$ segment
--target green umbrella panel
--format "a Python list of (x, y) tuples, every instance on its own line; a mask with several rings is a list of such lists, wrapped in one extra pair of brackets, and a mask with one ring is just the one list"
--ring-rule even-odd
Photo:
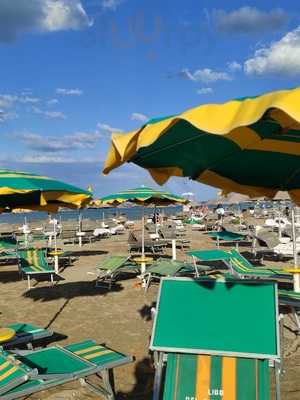
[(24, 209), (45, 211), (52, 212), (56, 212), (59, 207), (76, 208), (80, 208), (85, 206), (90, 202), (92, 195), (90, 192), (60, 181), (44, 176), (23, 172), (2, 169), (0, 172), (0, 211), (11, 211), (20, 208)]

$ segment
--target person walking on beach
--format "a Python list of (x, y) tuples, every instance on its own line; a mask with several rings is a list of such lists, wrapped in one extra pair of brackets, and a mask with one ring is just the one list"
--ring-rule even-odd
[(222, 225), (224, 217), (225, 211), (222, 205), (220, 204), (218, 204), (216, 209), (215, 211), (217, 215), (218, 221), (219, 226)]

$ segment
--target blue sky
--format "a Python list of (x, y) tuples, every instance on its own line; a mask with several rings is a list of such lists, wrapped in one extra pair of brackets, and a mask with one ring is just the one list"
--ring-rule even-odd
[[(148, 118), (178, 113), (202, 103), (221, 102), (231, 99), (299, 85), (300, 69), (300, 5), (293, 1), (235, 1), (163, 0), (25, 0), (0, 0), (0, 55), (1, 59), (0, 114), (0, 133), (2, 137), (0, 156), (0, 166), (50, 175), (85, 188), (91, 184), (97, 197), (117, 190), (144, 185), (155, 186), (148, 174), (136, 166), (126, 165), (105, 177), (100, 173), (109, 145), (111, 132), (132, 130), (143, 124)], [(197, 199), (203, 200), (214, 196), (216, 190), (187, 180), (173, 178), (164, 187), (177, 193), (194, 192)]]

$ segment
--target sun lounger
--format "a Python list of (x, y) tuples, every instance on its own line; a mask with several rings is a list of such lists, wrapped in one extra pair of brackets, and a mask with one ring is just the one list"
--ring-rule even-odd
[(241, 241), (245, 240), (246, 236), (242, 234), (228, 231), (226, 230), (220, 230), (222, 231), (217, 231), (209, 232), (208, 235), (209, 236), (217, 240), (217, 245), (218, 249), (220, 245), (220, 242), (230, 243), (234, 242), (236, 244), (236, 248), (238, 249), (238, 245)]
[[(110, 381), (110, 376), (113, 368), (119, 366), (132, 362), (132, 358), (99, 345), (94, 340), (87, 340), (85, 341), (61, 347), (57, 346), (49, 347), (41, 350), (31, 351), (0, 352), (0, 394), (2, 400), (8, 400), (20, 398), (46, 389), (77, 380), (78, 380), (94, 392), (108, 400), (113, 400), (114, 396), (113, 387)], [(91, 383), (86, 379), (94, 374), (99, 380), (99, 386), (94, 383)]]
[(242, 278), (250, 277), (255, 278), (274, 279), (278, 279), (293, 280), (292, 274), (283, 270), (279, 268), (267, 267), (255, 267), (244, 257), (236, 250), (226, 251), (206, 250), (202, 251), (193, 251), (186, 253), (198, 259), (203, 262), (208, 261), (223, 261), (233, 275)]
[(109, 256), (100, 263), (96, 268), (97, 272), (96, 283), (96, 287), (103, 286), (104, 283), (106, 287), (108, 283), (109, 290), (111, 289), (112, 283), (116, 280), (119, 275), (125, 272), (139, 272), (139, 268), (134, 263), (128, 263), (130, 256)]
[[(277, 290), (275, 282), (259, 282), (252, 280), (237, 280), (231, 278), (228, 282), (211, 279), (164, 278), (161, 283), (151, 340), (150, 349), (154, 350), (156, 369), (153, 400), (163, 399), (164, 400), (213, 400), (217, 399), (230, 400), (270, 400), (269, 366), (275, 366), (276, 400), (280, 398), (279, 378), (280, 352), (277, 299), (276, 301)], [(164, 382), (163, 398), (161, 394), (161, 383)], [(263, 301), (264, 308), (260, 307)]]
[(238, 399), (257, 400), (270, 400), (270, 389), (269, 366), (268, 360), (260, 360), (256, 359), (205, 355), (168, 353), (167, 360), (166, 374), (163, 397), (164, 400), (183, 399), (196, 399), (203, 400), (228, 398), (230, 400)]
[(21, 273), (27, 276), (28, 284), (28, 289), (30, 289), (30, 278), (35, 277), (39, 275), (50, 275), (51, 282), (53, 285), (53, 275), (56, 273), (53, 267), (48, 264), (45, 254), (45, 251), (40, 249), (30, 249), (26, 250), (22, 250), (18, 251), (19, 267)]
[(40, 328), (34, 325), (25, 323), (14, 323), (6, 326), (6, 327), (15, 330), (16, 334), (13, 338), (6, 342), (1, 344), (2, 347), (7, 348), (13, 347), (17, 345), (24, 344), (31, 345), (33, 341), (38, 341), (52, 336), (53, 332), (43, 328)]
[(147, 291), (150, 286), (152, 280), (156, 280), (160, 281), (161, 277), (169, 277), (189, 275), (197, 276), (198, 278), (200, 272), (207, 271), (208, 267), (194, 266), (185, 262), (174, 260), (160, 258), (160, 259), (156, 260), (152, 265), (147, 268), (145, 273), (142, 278), (145, 280), (145, 291)]

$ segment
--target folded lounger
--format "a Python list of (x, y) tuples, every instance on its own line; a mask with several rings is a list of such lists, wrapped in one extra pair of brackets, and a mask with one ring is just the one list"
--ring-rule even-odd
[(1, 344), (3, 348), (13, 347), (17, 345), (24, 344), (31, 345), (32, 342), (47, 338), (53, 335), (52, 331), (42, 328), (40, 328), (34, 325), (25, 323), (12, 323), (14, 324), (9, 324), (4, 327), (6, 327), (15, 330), (16, 334), (13, 338), (6, 342)]
[[(109, 377), (112, 368), (132, 362), (132, 358), (99, 345), (92, 339), (62, 347), (56, 346), (34, 351), (18, 351), (14, 352), (0, 351), (0, 396), (2, 400), (8, 400), (20, 398), (53, 387), (72, 381), (79, 380), (95, 393), (102, 396), (108, 400), (114, 400), (114, 394)], [(92, 375), (96, 375), (99, 380), (99, 386), (94, 383), (89, 383), (87, 378)]]
[(128, 264), (128, 259), (129, 261), (130, 256), (109, 256), (101, 262), (99, 266), (96, 267), (97, 272), (96, 283), (96, 287), (102, 286), (102, 284), (108, 283), (109, 289), (110, 290), (113, 282), (117, 279), (118, 275), (125, 272), (139, 272), (138, 267), (134, 264)]
[(51, 282), (53, 285), (53, 275), (56, 273), (53, 267), (48, 264), (45, 254), (45, 251), (41, 249), (28, 249), (24, 250), (18, 251), (19, 267), (21, 273), (27, 276), (28, 284), (28, 289), (30, 289), (30, 278), (39, 275), (43, 274), (50, 275)]

